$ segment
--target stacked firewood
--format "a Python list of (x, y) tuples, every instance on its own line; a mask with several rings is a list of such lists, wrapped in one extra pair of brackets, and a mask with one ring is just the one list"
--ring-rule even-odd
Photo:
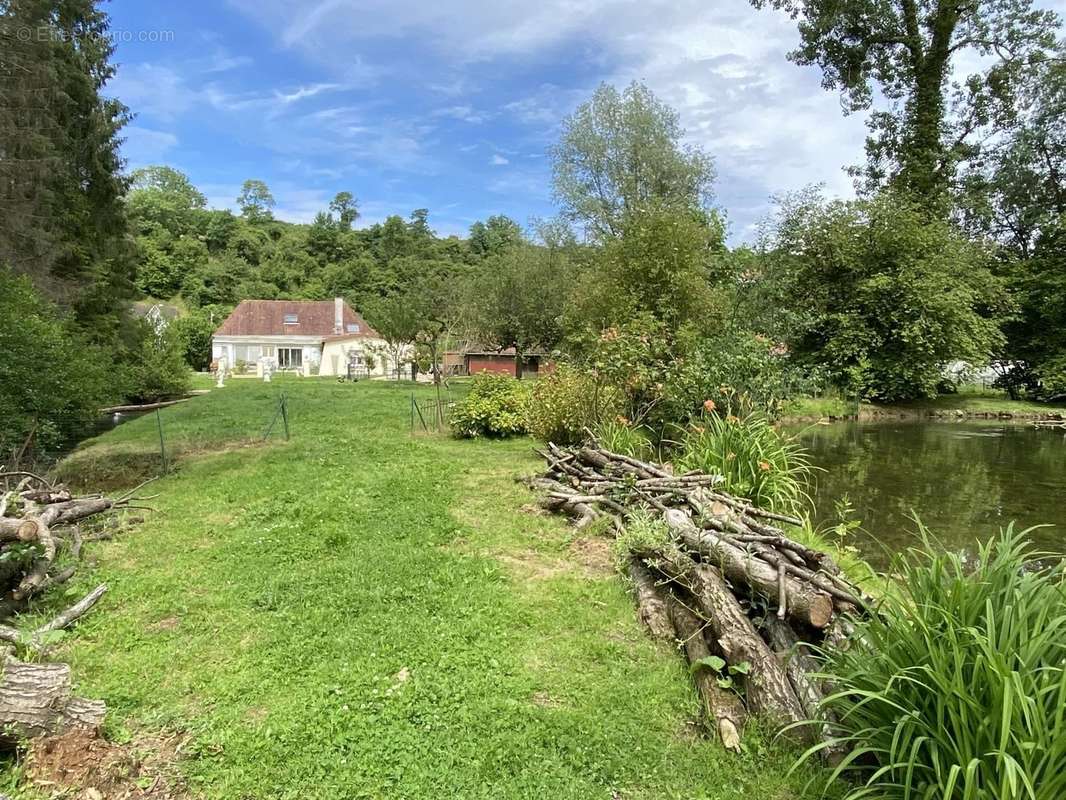
[(634, 543), (628, 566), (641, 620), (654, 636), (679, 642), (692, 666), (692, 673), (712, 728), (726, 748), (736, 750), (748, 715), (755, 715), (800, 743), (830, 736), (829, 720), (820, 718), (823, 691), (816, 652), (846, 643), (851, 619), (864, 613), (869, 600), (846, 578), (830, 556), (790, 539), (781, 526), (801, 526), (801, 520), (765, 509), (720, 490), (721, 477), (698, 472), (676, 475), (669, 466), (649, 463), (590, 445), (568, 448), (551, 445), (539, 454), (548, 462), (547, 472), (530, 483), (543, 493), (541, 507), (573, 517), (580, 528), (599, 520), (618, 535), (634, 520), (661, 519), (669, 533), (661, 544)]
[[(66, 487), (26, 471), (0, 471), (0, 594), (0, 620), (5, 621), (29, 609), (34, 601), (67, 582), (76, 574), (85, 540), (110, 537), (108, 531), (84, 532), (82, 526), (91, 518), (122, 509), (137, 508), (132, 492), (116, 499), (97, 495), (75, 497)], [(103, 583), (47, 622), (30, 630), (0, 623), (0, 659), (0, 729), (23, 737), (53, 732), (72, 726), (99, 727), (104, 715), (103, 703), (71, 697), (70, 669), (66, 664), (26, 663), (13, 657), (17, 646), (31, 653), (36, 663), (49, 648), (57, 635), (89, 611), (108, 589)]]

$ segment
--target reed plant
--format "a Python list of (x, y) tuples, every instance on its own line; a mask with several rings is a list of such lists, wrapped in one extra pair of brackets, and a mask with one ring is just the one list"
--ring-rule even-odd
[(779, 431), (762, 414), (754, 413), (741, 417), (730, 414), (723, 416), (712, 411), (705, 414), (696, 421), (677, 430), (673, 460), (679, 471), (698, 470), (723, 476), (721, 488), (735, 495), (747, 498), (758, 505), (799, 514), (811, 502), (806, 490), (809, 477), (814, 468), (805, 449), (789, 436)]
[(1066, 588), (1061, 558), (1033, 552), (1022, 533), (1009, 526), (998, 538), (980, 546), (976, 558), (941, 551), (923, 529), (924, 545), (897, 557), (895, 589), (886, 593), (878, 613), (858, 624), (852, 648), (832, 655), (828, 667), (835, 689), (825, 704), (840, 720), (839, 744), (849, 752), (834, 774), (860, 778), (847, 793), (847, 800), (1059, 800), (1066, 797)]

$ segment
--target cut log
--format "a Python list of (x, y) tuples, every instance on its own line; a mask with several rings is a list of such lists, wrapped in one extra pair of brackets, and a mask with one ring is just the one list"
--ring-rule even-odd
[(668, 610), (678, 638), (685, 651), (692, 670), (693, 679), (704, 705), (709, 725), (727, 750), (740, 752), (741, 734), (747, 715), (740, 697), (737, 693), (719, 686), (717, 674), (705, 662), (712, 654), (704, 635), (703, 623), (672, 594), (668, 599)]
[[(746, 663), (749, 669), (745, 679), (745, 694), (749, 709), (779, 728), (802, 722), (807, 718), (778, 659), (759, 635), (727, 585), (721, 571), (708, 564), (697, 565), (683, 554), (658, 551), (646, 554), (645, 560), (690, 592), (707, 621), (728, 663), (735, 666)], [(810, 740), (810, 731), (802, 728), (790, 728), (789, 736), (803, 743)]]
[[(732, 544), (724, 537), (712, 531), (698, 529), (685, 513), (677, 509), (670, 509), (663, 515), (666, 523), (686, 548), (701, 555), (719, 567), (734, 585), (743, 585), (769, 599), (779, 596), (779, 581), (778, 570), (765, 561)], [(818, 629), (824, 628), (833, 617), (833, 601), (830, 595), (813, 587), (808, 583), (787, 575), (785, 582), (785, 592), (787, 596), (787, 614), (791, 618)]]
[(637, 600), (638, 618), (653, 637), (665, 640), (673, 640), (674, 628), (669, 615), (666, 600), (666, 594), (662, 587), (656, 585), (654, 576), (638, 558), (632, 556), (629, 563), (629, 573)]
[(817, 685), (816, 680), (808, 677), (818, 672), (818, 666), (804, 643), (800, 641), (791, 627), (785, 622), (772, 615), (768, 615), (763, 621), (762, 628), (767, 641), (770, 646), (779, 657), (791, 684), (808, 718), (813, 719), (820, 715), (820, 706), (823, 696)]
[(66, 664), (56, 663), (39, 664), (22, 662), (9, 656), (5, 659), (0, 686), (0, 728), (7, 734), (26, 737), (60, 733), (75, 727), (97, 731), (103, 722), (107, 707), (102, 701), (73, 697), (70, 666)]

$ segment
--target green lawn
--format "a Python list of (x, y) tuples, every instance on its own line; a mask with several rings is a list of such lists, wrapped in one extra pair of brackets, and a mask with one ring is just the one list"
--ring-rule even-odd
[[(56, 655), (72, 662), (81, 693), (108, 701), (111, 735), (122, 738), (161, 729), (186, 731), (193, 738), (183, 767), (196, 794), (208, 798), (684, 798), (781, 800), (800, 797), (809, 774), (785, 775), (793, 757), (751, 734), (746, 755), (729, 756), (697, 733), (698, 703), (680, 657), (644, 637), (605, 543), (581, 539), (559, 519), (530, 512), (532, 495), (512, 478), (539, 468), (527, 441), (461, 441), (409, 435), (409, 402), (412, 386), (282, 377), (270, 385), (243, 379), (160, 413), (177, 472), (143, 490), (160, 494), (145, 522), (115, 542), (90, 544), (88, 558), (98, 563), (78, 578), (78, 593), (103, 579), (111, 591)], [(155, 417), (130, 421), (78, 451), (64, 469), (89, 479), (109, 458), (126, 466), (105, 472), (112, 482), (151, 470), (158, 443)], [(292, 439), (258, 442), (282, 390), (288, 392)]]

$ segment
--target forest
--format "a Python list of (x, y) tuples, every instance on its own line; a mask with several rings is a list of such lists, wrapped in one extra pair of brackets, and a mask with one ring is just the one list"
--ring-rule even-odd
[[(272, 190), (261, 180), (248, 179), (231, 210), (208, 208), (204, 195), (176, 167), (160, 165), (127, 171), (119, 150), (132, 111), (106, 91), (115, 71), (104, 10), (86, 0), (70, 3), (6, 2), (5, 20), (70, 32), (44, 43), (4, 40), (10, 76), (0, 89), (8, 113), (0, 124), (5, 214), (0, 222), (3, 346), (0, 404), (7, 420), (0, 445), (7, 453), (31, 440), (46, 448), (68, 439), (102, 404), (180, 395), (190, 369), (208, 367), (210, 333), (242, 298), (347, 298), (388, 340), (419, 343), (421, 367), (428, 369), (445, 341), (556, 352), (561, 360), (642, 358), (650, 386), (716, 381), (742, 371), (751, 390), (771, 399), (822, 392), (892, 403), (954, 390), (946, 366), (995, 367), (999, 384), (1016, 397), (1050, 400), (1066, 394), (1066, 186), (1066, 66), (1059, 18), (1022, 0), (950, 10), (933, 2), (918, 27), (909, 4), (868, 17), (864, 2), (848, 3), (839, 14), (824, 3), (756, 2), (797, 16), (802, 45), (789, 57), (799, 65), (816, 65), (848, 110), (868, 115), (867, 163), (854, 165), (856, 199), (827, 198), (818, 186), (780, 195), (754, 241), (728, 246), (728, 210), (715, 204), (715, 162), (730, 153), (708, 153), (687, 138), (679, 116), (640, 82), (621, 88), (603, 84), (563, 122), (551, 153), (557, 217), (519, 222), (500, 215), (473, 224), (465, 237), (437, 237), (427, 208), (362, 227), (356, 193), (342, 190), (308, 225), (274, 219)], [(181, 315), (165, 334), (151, 330), (130, 311), (134, 300), (173, 302)], [(962, 78), (952, 70), (967, 47), (983, 54), (985, 69)], [(605, 355), (605, 330), (633, 348)]]

